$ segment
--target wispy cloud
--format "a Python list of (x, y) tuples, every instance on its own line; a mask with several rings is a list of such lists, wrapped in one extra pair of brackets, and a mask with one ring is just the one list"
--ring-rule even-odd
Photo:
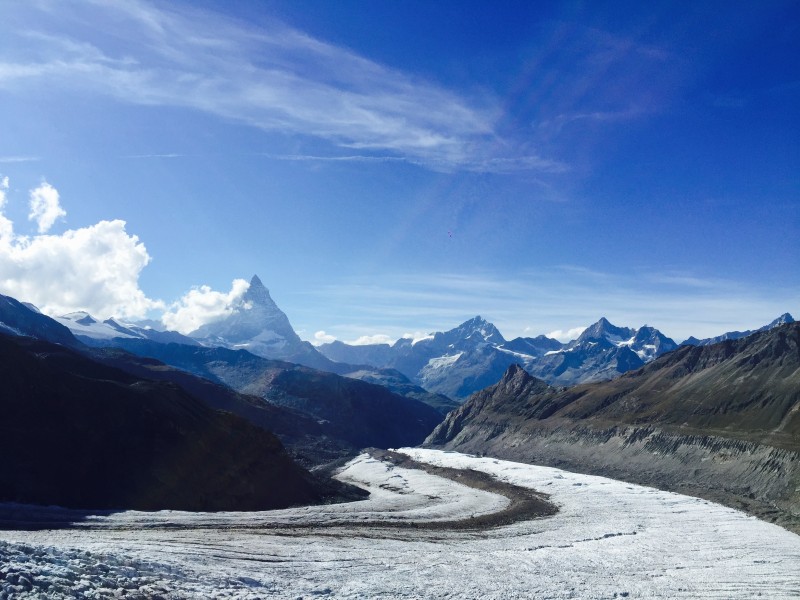
[(177, 158), (184, 158), (190, 155), (175, 153), (163, 153), (161, 154), (147, 154), (127, 155), (122, 158), (145, 159), (155, 158), (159, 159), (164, 158), (168, 159)]
[[(525, 170), (561, 173), (566, 167), (562, 163), (516, 149), (498, 156), (495, 126), (500, 108), (495, 98), (466, 96), (397, 69), (374, 62), (347, 49), (319, 40), (275, 20), (258, 29), (200, 10), (134, 1), (122, 3), (97, 2), (66, 7), (58, 3), (44, 3), (46, 19), (31, 20), (19, 36), (28, 38), (25, 53), (0, 61), (0, 88), (10, 89), (25, 85), (55, 86), (113, 97), (127, 103), (188, 107), (266, 130), (327, 140), (334, 147), (364, 151), (364, 156), (342, 156), (340, 160), (372, 160), (372, 152), (380, 155), (375, 160), (404, 160), (433, 169), (503, 172)], [(105, 22), (114, 26), (114, 39), (77, 33), (102, 28)], [(69, 9), (69, 19), (58, 18)], [(316, 156), (312, 160), (336, 160)]]
[(0, 163), (18, 163), (39, 161), (40, 159), (39, 157), (29, 156), (0, 156)]

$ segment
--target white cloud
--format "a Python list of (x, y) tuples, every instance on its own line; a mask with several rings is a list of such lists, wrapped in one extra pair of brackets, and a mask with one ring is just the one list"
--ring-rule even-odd
[(429, 333), (418, 331), (413, 333), (404, 333), (402, 336), (403, 339), (408, 339), (412, 340), (412, 345), (420, 341), (427, 339), (431, 339), (434, 337)]
[(357, 346), (360, 345), (383, 344), (389, 344), (393, 343), (393, 339), (387, 335), (383, 334), (375, 334), (373, 335), (363, 335), (352, 341), (347, 342), (348, 344)]
[(545, 334), (547, 337), (555, 339), (563, 343), (571, 341), (575, 339), (581, 335), (585, 331), (586, 327), (575, 327), (565, 331), (563, 330), (554, 330), (549, 333)]
[(40, 186), (30, 191), (30, 209), (29, 220), (36, 221), (39, 233), (46, 233), (53, 225), (58, 218), (66, 216), (66, 211), (60, 206), (60, 197), (58, 192), (53, 186), (44, 181)]
[[(149, 310), (161, 308), (163, 303), (148, 298), (138, 286), (139, 273), (151, 260), (146, 248), (135, 235), (128, 234), (125, 229), (125, 222), (120, 220), (103, 221), (91, 226), (67, 231), (60, 235), (17, 236), (12, 223), (3, 213), (9, 183), (8, 176), (0, 179), (0, 292), (34, 304), (47, 314), (58, 315), (77, 310), (85, 310), (99, 317), (142, 318)], [(57, 190), (48, 184), (31, 191), (31, 199), (41, 197), (44, 207), (41, 218), (46, 226), (48, 219), (57, 218), (60, 209)]]
[(326, 343), (331, 343), (337, 340), (335, 336), (328, 334), (323, 330), (319, 330), (314, 335), (314, 340), (313, 345), (320, 345)]
[(226, 292), (215, 291), (210, 286), (204, 285), (193, 288), (176, 302), (172, 304), (162, 317), (162, 323), (169, 329), (186, 334), (196, 330), (203, 325), (221, 320), (228, 316), (238, 309), (243, 307), (242, 298), (249, 287), (249, 283), (243, 279), (235, 279), (232, 283), (230, 291)]

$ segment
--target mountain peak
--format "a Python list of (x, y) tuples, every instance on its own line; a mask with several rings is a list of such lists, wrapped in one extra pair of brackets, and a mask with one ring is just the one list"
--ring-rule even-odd
[(456, 328), (447, 333), (455, 333), (466, 338), (470, 338), (477, 333), (483, 341), (488, 342), (501, 344), (506, 342), (497, 328), (490, 322), (478, 315), (463, 323)]
[(591, 340), (596, 340), (613, 336), (622, 339), (627, 339), (633, 336), (635, 332), (631, 329), (618, 327), (609, 322), (605, 317), (601, 317), (598, 321), (587, 328), (578, 338), (578, 342), (585, 342)]
[(277, 306), (272, 299), (268, 290), (257, 275), (253, 275), (248, 288), (243, 297), (244, 301), (263, 306), (267, 306), (274, 310), (279, 310)]
[(795, 321), (790, 313), (786, 312), (771, 322), (767, 327), (772, 328), (781, 325), (795, 322)]
[(516, 379), (526, 379), (531, 377), (519, 364), (513, 363), (515, 364), (510, 365), (503, 375), (500, 381), (500, 384), (504, 384)]

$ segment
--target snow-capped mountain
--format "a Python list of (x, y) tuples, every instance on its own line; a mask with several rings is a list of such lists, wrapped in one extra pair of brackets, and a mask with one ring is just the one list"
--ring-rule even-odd
[(39, 338), (54, 343), (72, 347), (80, 346), (80, 342), (73, 335), (68, 328), (41, 313), (32, 305), (20, 302), (12, 297), (0, 295), (0, 332), (16, 336), (26, 336)]
[(224, 319), (203, 326), (188, 335), (204, 346), (246, 350), (254, 354), (265, 358), (285, 360), (317, 368), (325, 368), (330, 361), (319, 354), (310, 343), (302, 341), (292, 327), (286, 315), (276, 304), (258, 276), (254, 275), (247, 290), (233, 312)]
[(757, 332), (767, 331), (784, 324), (796, 322), (790, 313), (786, 312), (768, 324), (756, 330), (748, 330), (743, 332), (737, 331), (727, 332), (721, 335), (712, 338), (698, 339), (692, 336), (685, 340), (681, 345), (705, 346), (727, 340), (739, 339), (750, 335)]
[(580, 383), (612, 379), (625, 372), (639, 368), (662, 354), (677, 348), (677, 344), (656, 329), (646, 325), (638, 329), (614, 326), (604, 316), (584, 331), (577, 339), (565, 345), (562, 349), (550, 351), (535, 361), (524, 365), (528, 372), (554, 385), (572, 385)]
[(101, 321), (84, 311), (78, 311), (53, 318), (58, 322), (71, 330), (73, 334), (82, 342), (90, 346), (103, 346), (110, 340), (117, 338), (130, 339), (145, 339), (165, 343), (176, 343), (192, 345), (199, 345), (194, 340), (177, 332), (171, 331), (162, 331), (149, 326), (145, 327), (134, 324), (123, 324), (111, 318)]
[(321, 345), (318, 350), (333, 360), (360, 361), (376, 367), (388, 367), (396, 369), (427, 390), (462, 399), (474, 392), (496, 382), (511, 364), (520, 364), (530, 373), (558, 386), (613, 378), (626, 371), (638, 368), (658, 356), (677, 347), (676, 343), (654, 328), (646, 326), (636, 329), (615, 326), (603, 318), (585, 330), (579, 338), (567, 344), (542, 336), (506, 341), (495, 326), (478, 315), (447, 332), (438, 332), (416, 342), (406, 339), (398, 340), (393, 346), (381, 345), (355, 347), (340, 343)]

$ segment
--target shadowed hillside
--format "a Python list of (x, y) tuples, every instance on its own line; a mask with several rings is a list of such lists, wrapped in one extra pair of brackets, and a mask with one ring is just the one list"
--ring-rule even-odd
[(0, 376), (3, 382), (0, 429), (0, 454), (4, 458), (0, 476), (0, 501), (48, 504), (77, 508), (107, 509), (261, 510), (322, 501), (335, 493), (333, 484), (324, 483), (291, 461), (277, 437), (235, 415), (214, 410), (175, 384), (139, 378), (95, 362), (74, 351), (45, 341), (0, 335)]

